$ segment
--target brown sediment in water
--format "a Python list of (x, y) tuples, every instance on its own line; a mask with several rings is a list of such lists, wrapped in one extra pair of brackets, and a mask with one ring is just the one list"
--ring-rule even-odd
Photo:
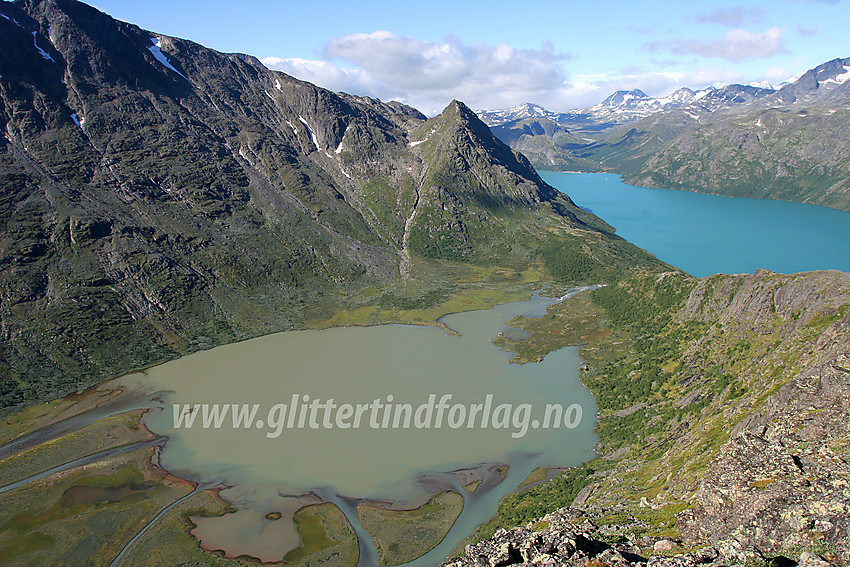
[[(175, 485), (182, 485), (190, 487), (193, 489), (197, 488), (198, 482), (191, 481), (178, 476), (170, 472), (154, 461), (154, 458), (158, 459), (161, 449), (158, 447), (152, 447), (149, 456), (146, 457), (145, 464), (149, 470), (163, 481)], [(212, 493), (213, 490), (219, 490), (219, 488), (207, 489), (207, 491)]]
[[(175, 471), (194, 470), (199, 473), (181, 473), (193, 478), (228, 478), (234, 489), (220, 494), (240, 510), (209, 521), (199, 518), (192, 533), (206, 551), (221, 550), (231, 557), (247, 555), (267, 560), (280, 560), (279, 549), (290, 542), (289, 531), (278, 533), (288, 522), (276, 502), (281, 490), (295, 492), (317, 490), (330, 501), (343, 500), (341, 507), (350, 517), (349, 503), (357, 502), (338, 495), (371, 497), (369, 504), (386, 512), (417, 509), (435, 491), (453, 488), (471, 503), (461, 525), (464, 530), (486, 509), (495, 508), (493, 497), (515, 487), (531, 472), (524, 467), (553, 446), (552, 437), (526, 429), (514, 436), (509, 424), (451, 431), (448, 425), (423, 428), (393, 428), (375, 433), (336, 431), (322, 435), (326, 451), (311, 451), (316, 440), (292, 425), (282, 429), (287, 433), (277, 441), (266, 441), (262, 425), (245, 431), (235, 429), (212, 433), (200, 428), (171, 431), (168, 414), (151, 412), (146, 419), (152, 430), (175, 436), (164, 451), (160, 464)], [(416, 327), (459, 328), (465, 340), (448, 339), (444, 333), (395, 329), (344, 332), (283, 334), (243, 343), (240, 349), (228, 346), (186, 359), (137, 378), (149, 389), (175, 390), (166, 401), (184, 403), (252, 404), (258, 401), (288, 401), (293, 394), (358, 403), (390, 393), (397, 397), (397, 403), (418, 407), (432, 392), (453, 394), (460, 405), (483, 402), (486, 392), (497, 391), (496, 403), (520, 401), (539, 406), (550, 399), (581, 400), (585, 390), (561, 378), (574, 363), (574, 353), (547, 360), (549, 371), (543, 366), (513, 368), (488, 342), (493, 325), (502, 325), (516, 310), (504, 310), (464, 319), (451, 319)], [(425, 356), (422, 375), (410, 372), (409, 360), (396, 355), (410, 346), (413, 353), (425, 353), (432, 342), (447, 351), (443, 357)], [(455, 447), (461, 437), (471, 450), (456, 455), (440, 450), (434, 457), (424, 456), (421, 447), (437, 447), (445, 436)], [(387, 354), (400, 365), (393, 371), (385, 369), (384, 351), (370, 351), (369, 344), (395, 345)], [(452, 474), (450, 467), (477, 462), (489, 463), (474, 472)], [(367, 368), (368, 388), (351, 379), (351, 368)], [(223, 458), (237, 465), (250, 463), (256, 468), (244, 474), (218, 463)], [(181, 451), (168, 452), (186, 444), (203, 452), (194, 462)], [(250, 384), (235, 388), (231, 377), (247, 373), (253, 378)], [(325, 341), (333, 340), (341, 356), (325, 357)], [(238, 355), (249, 355), (246, 360), (263, 360), (257, 367), (234, 363)], [(433, 381), (433, 374), (486, 379)], [(187, 382), (178, 378), (203, 373), (208, 380)], [(563, 460), (550, 459), (541, 466), (573, 461), (573, 455), (565, 453)], [(272, 511), (280, 511), (283, 522), (264, 519)], [(474, 495), (462, 489), (478, 480)], [(508, 474), (504, 458), (520, 473)], [(351, 449), (361, 442), (367, 452)], [(530, 375), (540, 381), (518, 381)], [(316, 453), (330, 457), (301, 458)], [(299, 356), (282, 356), (289, 349)], [(281, 459), (283, 452), (298, 459)], [(317, 376), (317, 380), (305, 380), (303, 376)]]
[[(203, 551), (216, 554), (229, 559), (246, 560), (259, 564), (268, 565), (281, 564), (282, 558), (286, 553), (300, 544), (301, 538), (297, 531), (294, 516), (300, 510), (311, 505), (325, 503), (314, 494), (303, 495), (289, 505), (283, 504), (276, 512), (266, 513), (250, 508), (236, 508), (224, 497), (220, 493), (223, 488), (215, 490), (214, 496), (229, 507), (227, 513), (217, 516), (193, 516), (188, 518), (194, 526), (187, 533), (195, 540)], [(226, 531), (246, 524), (259, 524), (264, 522), (280, 536), (272, 539), (279, 545), (277, 549), (263, 549), (263, 544), (260, 540), (266, 539), (263, 534), (256, 542), (246, 542), (234, 548), (216, 543), (221, 540), (219, 531)]]
[[(439, 328), (451, 335), (461, 335), (456, 330), (452, 329), (439, 320), (435, 322), (424, 322), (424, 321), (389, 323), (377, 323), (373, 324), (367, 323), (355, 323), (340, 325), (337, 327), (346, 328), (350, 328), (361, 327), (365, 328), (378, 326), (397, 325)], [(450, 315), (453, 313), (448, 313), (445, 315)], [(325, 329), (317, 329), (320, 330), (327, 330)], [(442, 319), (443, 315), (439, 318)]]

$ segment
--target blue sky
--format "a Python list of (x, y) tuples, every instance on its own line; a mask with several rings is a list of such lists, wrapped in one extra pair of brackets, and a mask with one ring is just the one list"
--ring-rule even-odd
[(400, 100), (433, 115), (455, 97), (475, 108), (502, 108), (532, 101), (557, 111), (592, 105), (618, 89), (640, 88), (654, 97), (666, 94), (683, 85), (698, 89), (711, 84), (768, 80), (775, 85), (825, 61), (850, 55), (850, 9), (846, 0), (777, 0), (772, 2), (683, 4), (653, 0), (633, 2), (527, 0), (523, 2), (492, 1), (488, 3), (442, 0), (409, 4), (396, 1), (353, 1), (298, 2), (194, 0), (99, 0), (93, 5), (115, 17), (159, 33), (186, 38), (221, 51), (252, 53), (268, 65), (336, 91)]

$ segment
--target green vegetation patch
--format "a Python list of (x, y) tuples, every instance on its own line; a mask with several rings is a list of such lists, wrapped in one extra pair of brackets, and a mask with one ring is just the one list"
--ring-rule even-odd
[(357, 507), (357, 514), (362, 526), (372, 537), (381, 563), (385, 565), (397, 565), (409, 562), (425, 554), (440, 543), (454, 524), (463, 509), (463, 498), (455, 492), (448, 491), (436, 495), (425, 504), (413, 510), (391, 510), (362, 504)]
[(300, 546), (288, 552), (283, 559), (285, 564), (299, 565), (304, 567), (331, 564), (343, 567), (352, 567), (356, 565), (359, 557), (359, 550), (356, 537), (350, 524), (337, 506), (331, 503), (322, 503), (301, 508), (294, 514), (293, 519), (302, 542)]
[(539, 251), (539, 255), (548, 271), (555, 280), (564, 283), (596, 281), (605, 281), (610, 278), (611, 272), (583, 251), (581, 241), (577, 238), (566, 238), (564, 239), (550, 239), (546, 241)]
[(479, 541), (493, 536), (497, 530), (526, 524), (560, 508), (570, 506), (580, 491), (592, 481), (592, 475), (612, 467), (610, 463), (597, 459), (574, 468), (555, 478), (537, 485), (525, 491), (508, 495), (500, 502), (497, 513), (490, 521), (478, 528), (473, 536), (474, 540)]
[(147, 431), (138, 427), (138, 421), (142, 412), (137, 411), (104, 418), (79, 430), (67, 434), (57, 439), (36, 445), (28, 449), (0, 460), (0, 486), (5, 486), (74, 460), (115, 446), (124, 445), (144, 440), (151, 436)]
[(175, 486), (159, 480), (152, 475), (147, 463), (151, 450), (141, 450), (120, 455), (93, 465), (65, 471), (0, 495), (0, 549), (4, 550), (0, 557), (13, 559), (20, 564), (47, 565), (105, 565), (114, 558), (125, 544), (163, 508), (188, 492), (189, 486)]

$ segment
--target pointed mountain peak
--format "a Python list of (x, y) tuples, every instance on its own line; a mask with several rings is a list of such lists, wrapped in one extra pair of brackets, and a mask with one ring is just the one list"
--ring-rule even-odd
[(458, 100), (454, 100), (434, 119), (436, 123), (444, 126), (456, 126), (460, 129), (470, 130), (484, 140), (495, 139), (490, 131), (488, 126), (480, 119), (478, 115), (465, 104)]
[(469, 107), (459, 100), (456, 99), (451, 101), (441, 114), (443, 116), (456, 116), (466, 120), (470, 120), (472, 119), (479, 120), (476, 114)]
[(651, 98), (638, 88), (630, 91), (622, 90), (616, 91), (596, 106), (603, 107), (617, 107), (632, 106), (635, 104)]
[[(486, 124), (468, 107), (461, 101), (453, 100), (441, 114), (427, 121), (413, 135), (416, 139), (414, 143), (433, 155), (432, 173), (442, 170), (447, 178), (458, 175), (457, 169), (482, 173), (476, 179), (490, 179), (486, 187), (478, 186), (478, 182), (472, 183), (462, 182), (470, 193), (485, 192), (498, 202), (531, 204), (554, 199), (558, 193), (543, 181), (522, 154), (516, 153), (497, 138)], [(501, 173), (495, 176), (483, 172), (496, 169)]]

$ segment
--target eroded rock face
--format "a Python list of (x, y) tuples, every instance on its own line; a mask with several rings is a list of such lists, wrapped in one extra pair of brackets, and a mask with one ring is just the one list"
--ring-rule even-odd
[(850, 467), (846, 460), (850, 427), (847, 417), (850, 410), (850, 372), (844, 367), (848, 359), (842, 354), (832, 364), (809, 369), (784, 386), (767, 402), (763, 412), (741, 423), (710, 469), (698, 493), (695, 508), (680, 515), (680, 526), (685, 537), (727, 547), (729, 558), (742, 559), (743, 548), (733, 543), (749, 544), (764, 552), (778, 554), (788, 549), (803, 548), (824, 541), (834, 546), (842, 560), (850, 561)]

